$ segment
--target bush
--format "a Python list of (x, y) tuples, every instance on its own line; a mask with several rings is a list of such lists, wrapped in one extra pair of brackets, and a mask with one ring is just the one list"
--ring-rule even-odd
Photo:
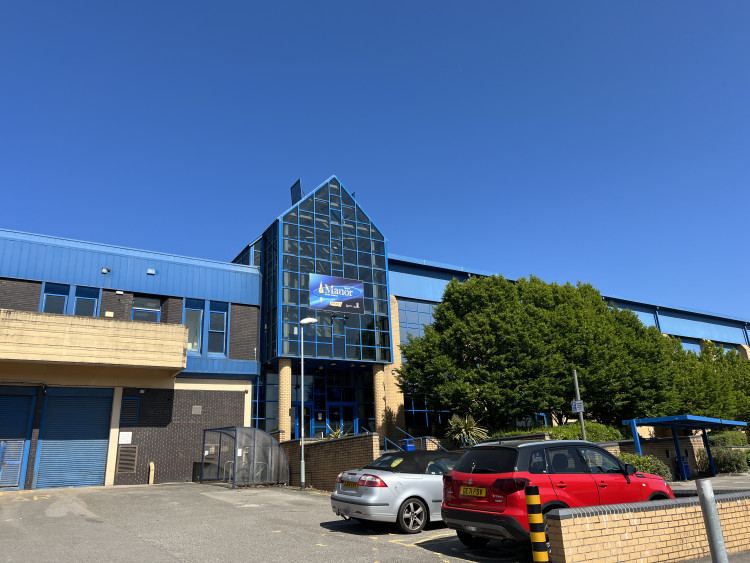
[[(744, 450), (723, 448), (715, 448), (712, 452), (714, 463), (717, 473), (743, 473), (748, 471), (748, 457)], [(710, 471), (707, 454), (706, 450), (702, 449), (698, 451), (697, 460), (699, 470), (703, 473), (709, 473)]]
[(663, 462), (654, 456), (649, 455), (639, 456), (637, 454), (622, 452), (619, 457), (624, 463), (634, 465), (638, 472), (656, 474), (669, 481), (673, 480), (672, 474), (668, 466)]
[[(624, 439), (623, 435), (619, 429), (615, 427), (593, 422), (585, 422), (586, 434), (587, 440), (593, 442), (619, 441)], [(572, 423), (554, 427), (548, 429), (551, 438), (555, 440), (573, 440), (582, 438), (580, 423)]]
[(750, 468), (750, 450), (745, 450), (746, 458), (747, 463)]
[(708, 434), (709, 443), (713, 447), (738, 446), (747, 446), (748, 444), (747, 436), (744, 431), (725, 431), (721, 432), (712, 432)]
[[(553, 440), (578, 440), (582, 439), (580, 423), (572, 423), (553, 427), (545, 426), (540, 426), (524, 428), (516, 428), (505, 430), (498, 430), (492, 433), (492, 438), (504, 438), (529, 434), (548, 433)], [(591, 422), (585, 422), (587, 440), (593, 442), (619, 441), (624, 439), (623, 435), (618, 428), (599, 423)]]
[(495, 439), (532, 434), (549, 433), (550, 428), (545, 426), (536, 426), (534, 427), (522, 427), (504, 430), (497, 430), (491, 433), (491, 438)]

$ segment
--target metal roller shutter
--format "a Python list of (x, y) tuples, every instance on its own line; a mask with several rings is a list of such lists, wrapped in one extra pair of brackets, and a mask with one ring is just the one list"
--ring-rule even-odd
[(0, 388), (0, 488), (18, 488), (22, 486), (22, 480), (25, 474), (25, 462), (28, 450), (32, 418), (36, 392), (35, 388)]
[(106, 466), (113, 391), (109, 389), (48, 389), (40, 433), (40, 445), (37, 463), (38, 467), (35, 488), (94, 486), (104, 485)]

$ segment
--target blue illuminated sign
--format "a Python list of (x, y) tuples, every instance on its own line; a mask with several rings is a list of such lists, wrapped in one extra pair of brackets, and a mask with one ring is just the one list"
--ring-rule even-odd
[(345, 313), (364, 314), (364, 297), (363, 282), (349, 279), (317, 274), (310, 274), (309, 302), (312, 309), (324, 311)]

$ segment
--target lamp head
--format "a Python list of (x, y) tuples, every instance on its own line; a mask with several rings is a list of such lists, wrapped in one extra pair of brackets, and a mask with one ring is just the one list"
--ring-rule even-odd
[(310, 317), (300, 320), (300, 325), (305, 325), (314, 324), (318, 322), (316, 318)]

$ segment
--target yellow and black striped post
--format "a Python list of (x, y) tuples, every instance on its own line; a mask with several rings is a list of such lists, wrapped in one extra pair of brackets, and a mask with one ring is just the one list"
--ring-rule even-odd
[(546, 535), (538, 486), (525, 486), (525, 496), (527, 508), (533, 559), (534, 562), (549, 562), (549, 555), (547, 547)]

